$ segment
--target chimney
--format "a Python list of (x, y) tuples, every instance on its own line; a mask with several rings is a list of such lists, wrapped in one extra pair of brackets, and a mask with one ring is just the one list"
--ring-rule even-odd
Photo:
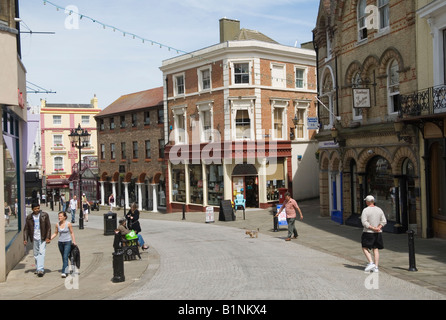
[(98, 107), (98, 100), (96, 96), (96, 94), (94, 94), (94, 98), (92, 99), (91, 100), (91, 106), (95, 109), (99, 108)]
[(233, 40), (239, 35), (240, 31), (240, 21), (236, 20), (226, 19), (228, 18), (224, 18), (220, 19), (220, 43)]

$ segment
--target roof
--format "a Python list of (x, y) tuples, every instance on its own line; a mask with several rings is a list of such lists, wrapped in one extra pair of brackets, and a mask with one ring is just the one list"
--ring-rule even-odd
[(102, 117), (120, 113), (125, 113), (146, 108), (159, 106), (163, 105), (163, 87), (160, 87), (152, 89), (135, 93), (124, 95), (115, 101), (98, 114), (96, 117)]
[(43, 108), (54, 108), (58, 109), (62, 108), (73, 109), (89, 109), (94, 108), (94, 106), (90, 104), (45, 104), (45, 107)]
[(269, 37), (260, 32), (259, 31), (242, 28), (239, 34), (232, 40), (255, 40), (273, 43), (277, 44), (279, 43)]

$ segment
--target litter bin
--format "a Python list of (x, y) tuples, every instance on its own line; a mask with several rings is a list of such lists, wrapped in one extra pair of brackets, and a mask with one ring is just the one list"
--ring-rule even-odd
[(117, 229), (117, 214), (112, 212), (107, 212), (109, 213), (104, 214), (104, 235), (114, 235), (114, 230)]

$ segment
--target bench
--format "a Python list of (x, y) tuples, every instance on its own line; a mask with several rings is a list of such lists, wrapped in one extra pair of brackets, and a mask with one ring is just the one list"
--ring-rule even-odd
[(121, 236), (119, 232), (115, 234), (114, 245), (115, 252), (118, 250), (122, 250), (124, 254), (124, 261), (127, 261), (136, 260), (136, 256), (137, 257), (141, 258), (139, 250), (139, 246), (138, 239), (128, 240)]

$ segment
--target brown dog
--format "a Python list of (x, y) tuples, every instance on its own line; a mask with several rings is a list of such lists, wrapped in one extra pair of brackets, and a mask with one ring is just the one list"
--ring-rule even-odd
[(258, 230), (247, 230), (246, 229), (245, 234), (250, 236), (252, 238), (258, 238), (258, 236), (259, 228), (256, 229)]

